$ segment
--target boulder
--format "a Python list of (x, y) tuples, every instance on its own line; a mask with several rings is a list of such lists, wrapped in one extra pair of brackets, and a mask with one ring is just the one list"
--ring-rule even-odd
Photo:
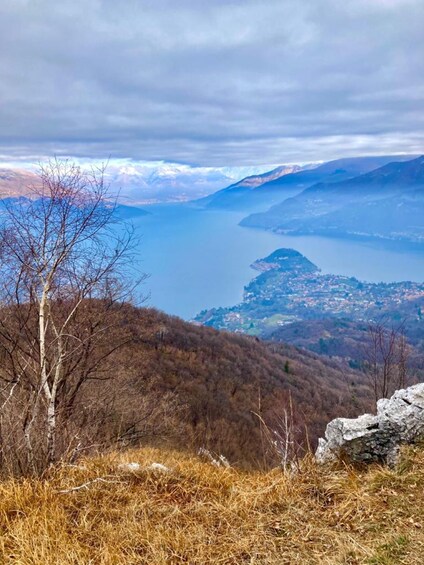
[(396, 391), (391, 398), (377, 401), (377, 415), (365, 414), (355, 419), (338, 418), (330, 422), (327, 426), (324, 439), (320, 437), (316, 454), (316, 459), (321, 463), (336, 461), (342, 459), (357, 463), (364, 463), (377, 462), (392, 465), (396, 463), (400, 446), (404, 444), (412, 444), (424, 438), (424, 382), (408, 388)]

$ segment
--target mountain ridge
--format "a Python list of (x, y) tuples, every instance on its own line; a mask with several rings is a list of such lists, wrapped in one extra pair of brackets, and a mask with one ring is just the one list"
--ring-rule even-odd
[[(286, 198), (294, 196), (311, 186), (321, 181), (337, 182), (351, 178), (363, 173), (368, 172), (392, 161), (396, 156), (381, 156), (377, 157), (365, 156), (366, 157), (343, 158), (319, 164), (305, 166), (301, 170), (280, 175), (265, 182), (266, 176), (274, 173), (275, 169), (260, 176), (265, 181), (253, 187), (243, 184), (249, 177), (231, 185), (199, 201), (200, 204), (210, 208), (217, 208), (243, 210), (248, 211), (263, 210), (282, 201)], [(412, 156), (397, 156), (402, 159), (412, 158)]]
[[(337, 183), (317, 183), (294, 197), (288, 199), (264, 212), (252, 214), (239, 222), (243, 226), (270, 229), (279, 233), (334, 235), (355, 235), (410, 239), (419, 241), (424, 238), (423, 228), (419, 226), (419, 217), (424, 211), (424, 156), (407, 161), (392, 162), (365, 174)], [(405, 208), (398, 214), (401, 206)]]

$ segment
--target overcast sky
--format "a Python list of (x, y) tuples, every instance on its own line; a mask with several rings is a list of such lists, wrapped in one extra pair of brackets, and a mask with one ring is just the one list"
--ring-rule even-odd
[(32, 159), (52, 154), (91, 158), (116, 158), (178, 162), (202, 166), (236, 166), (318, 160), (347, 155), (424, 152), (424, 0), (25, 0), (0, 0), (0, 157), (4, 160)]

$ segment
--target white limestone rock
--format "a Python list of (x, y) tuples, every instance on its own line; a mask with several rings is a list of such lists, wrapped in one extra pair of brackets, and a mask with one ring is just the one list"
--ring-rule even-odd
[(378, 462), (392, 465), (396, 463), (400, 445), (413, 443), (424, 438), (424, 382), (408, 388), (396, 391), (390, 399), (382, 399), (377, 402), (377, 415), (366, 414), (354, 419), (339, 418), (332, 421), (326, 426), (325, 439), (320, 438), (316, 454), (317, 462), (324, 463), (344, 459), (362, 463)]
[(171, 472), (171, 469), (160, 463), (158, 463), (154, 462), (147, 467), (146, 470), (154, 471), (162, 473), (167, 473)]
[(126, 463), (122, 463), (118, 465), (118, 470), (124, 472), (135, 472), (140, 471), (142, 467), (139, 463), (135, 462), (130, 462)]
[(140, 463), (134, 462), (129, 462), (127, 463), (122, 463), (117, 466), (118, 470), (125, 473), (150, 472), (168, 473), (172, 471), (170, 468), (160, 463), (154, 462), (147, 466), (143, 467)]

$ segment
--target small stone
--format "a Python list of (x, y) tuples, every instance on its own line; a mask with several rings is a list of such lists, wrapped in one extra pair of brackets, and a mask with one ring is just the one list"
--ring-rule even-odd
[(136, 472), (141, 470), (141, 465), (138, 463), (134, 462), (131, 462), (127, 463), (122, 463), (118, 465), (118, 470), (125, 472)]
[(159, 472), (168, 473), (172, 470), (171, 469), (160, 463), (158, 463), (154, 462), (146, 468), (146, 470), (159, 471)]

